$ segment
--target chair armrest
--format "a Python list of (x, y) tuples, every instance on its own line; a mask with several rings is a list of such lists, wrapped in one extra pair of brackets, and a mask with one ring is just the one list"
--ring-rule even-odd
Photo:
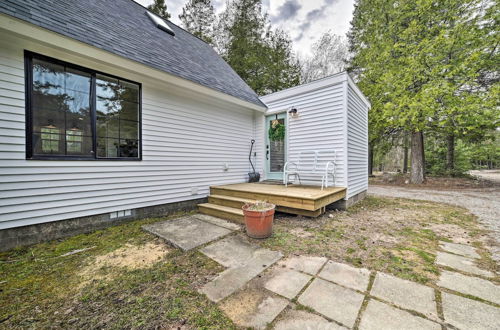
[(333, 172), (335, 169), (335, 161), (328, 161), (325, 167), (326, 172), (327, 170), (328, 172), (331, 166)]
[(291, 166), (295, 168), (296, 171), (297, 167), (297, 164), (294, 162), (286, 162), (284, 166), (284, 170), (285, 172), (290, 170), (289, 166), (290, 168)]

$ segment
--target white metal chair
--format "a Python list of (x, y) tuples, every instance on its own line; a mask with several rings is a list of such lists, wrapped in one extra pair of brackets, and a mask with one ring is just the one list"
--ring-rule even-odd
[(321, 176), (321, 189), (328, 187), (330, 175), (334, 185), (335, 181), (335, 175), (336, 155), (335, 151), (323, 150), (325, 151), (303, 151), (299, 153), (299, 159), (295, 162), (286, 162), (284, 168), (284, 173), (283, 180), (286, 187), (289, 181), (290, 177), (294, 177), (294, 179), (298, 179), (301, 185), (301, 180), (300, 175), (316, 175)]

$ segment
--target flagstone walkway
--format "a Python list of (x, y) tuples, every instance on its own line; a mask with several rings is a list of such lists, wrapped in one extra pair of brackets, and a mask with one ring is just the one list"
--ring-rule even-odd
[(283, 259), (282, 253), (261, 248), (249, 242), (236, 225), (208, 216), (195, 215), (145, 226), (146, 230), (156, 234), (184, 250), (198, 248), (200, 252), (227, 268), (199, 291), (213, 301), (239, 326), (260, 329), (264, 329), (270, 325), (275, 329), (438, 329), (498, 329), (500, 324), (500, 287), (491, 280), (496, 274), (477, 268), (475, 261), (479, 256), (472, 246), (441, 241), (436, 263), (443, 269), (436, 287), (425, 286), (389, 275), (336, 262), (322, 257), (294, 256)]

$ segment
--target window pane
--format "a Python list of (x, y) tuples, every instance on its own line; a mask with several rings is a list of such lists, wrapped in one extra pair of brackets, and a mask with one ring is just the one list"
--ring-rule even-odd
[(67, 154), (76, 155), (82, 155), (89, 154), (92, 149), (92, 136), (83, 136), (81, 131), (69, 130), (66, 133), (66, 148)]
[(120, 113), (120, 118), (128, 120), (139, 121), (139, 105), (136, 103), (129, 102), (127, 101), (123, 101)]
[(66, 90), (70, 90), (83, 92), (87, 92), (89, 91), (88, 87), (90, 82), (90, 74), (86, 72), (81, 71), (70, 68), (66, 68)]
[(120, 120), (120, 138), (123, 139), (132, 139), (137, 140), (138, 138), (138, 122), (125, 120)]
[(64, 80), (65, 78), (65, 72), (63, 66), (35, 59), (33, 59), (33, 92), (34, 96), (39, 95), (48, 96), (52, 96), (51, 100), (56, 104), (63, 101), (63, 97), (65, 84)]
[(82, 131), (84, 135), (91, 135), (91, 125), (90, 102), (90, 94), (86, 93), (79, 92), (73, 91), (67, 91), (67, 98), (66, 105), (67, 103), (66, 120), (66, 129), (77, 130)]
[(122, 140), (121, 138), (120, 143), (120, 157), (138, 157), (138, 140), (134, 140), (130, 139)]
[(108, 114), (116, 114), (121, 110), (121, 106), (120, 87), (116, 79), (106, 77), (102, 75), (96, 75), (96, 110), (98, 116), (104, 116)]
[(107, 158), (114, 158), (119, 157), (120, 153), (119, 152), (119, 139), (107, 138), (98, 138), (98, 148), (97, 146), (98, 152), (98, 157)]
[(36, 107), (32, 106), (33, 120), (33, 132), (42, 132), (43, 128), (53, 129), (51, 128), (60, 130), (61, 135), (65, 129), (65, 112), (61, 110), (50, 110)]
[(96, 102), (97, 120), (98, 144), (98, 157), (138, 157), (139, 151), (139, 86), (131, 83), (125, 82), (103, 75), (96, 75), (96, 92), (97, 98)]
[(37, 109), (57, 111), (59, 110), (64, 111), (65, 106), (64, 85), (64, 67), (34, 59), (33, 62), (33, 79), (32, 102), (32, 106)]
[[(38, 59), (33, 59), (33, 86), (32, 95), (33, 143), (34, 154), (42, 154), (59, 155), (76, 154), (84, 156), (92, 156), (90, 102), (91, 79), (90, 74)], [(67, 138), (73, 138), (79, 135), (80, 141), (66, 142)]]
[(129, 83), (124, 81), (120, 81), (120, 84), (123, 90), (122, 96), (124, 100), (137, 103), (139, 102), (139, 86), (135, 84)]
[(97, 131), (98, 137), (110, 137), (119, 138), (119, 117), (115, 115), (116, 116), (98, 117), (97, 120)]
[(64, 134), (59, 134), (60, 129), (42, 128), (42, 132), (33, 133), (33, 149), (35, 154), (58, 155), (64, 153)]

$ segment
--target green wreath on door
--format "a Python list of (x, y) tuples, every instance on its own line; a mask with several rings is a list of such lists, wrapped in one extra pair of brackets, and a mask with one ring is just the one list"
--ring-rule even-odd
[(270, 141), (283, 141), (285, 137), (285, 125), (281, 123), (277, 120), (273, 120), (269, 129), (268, 135)]

